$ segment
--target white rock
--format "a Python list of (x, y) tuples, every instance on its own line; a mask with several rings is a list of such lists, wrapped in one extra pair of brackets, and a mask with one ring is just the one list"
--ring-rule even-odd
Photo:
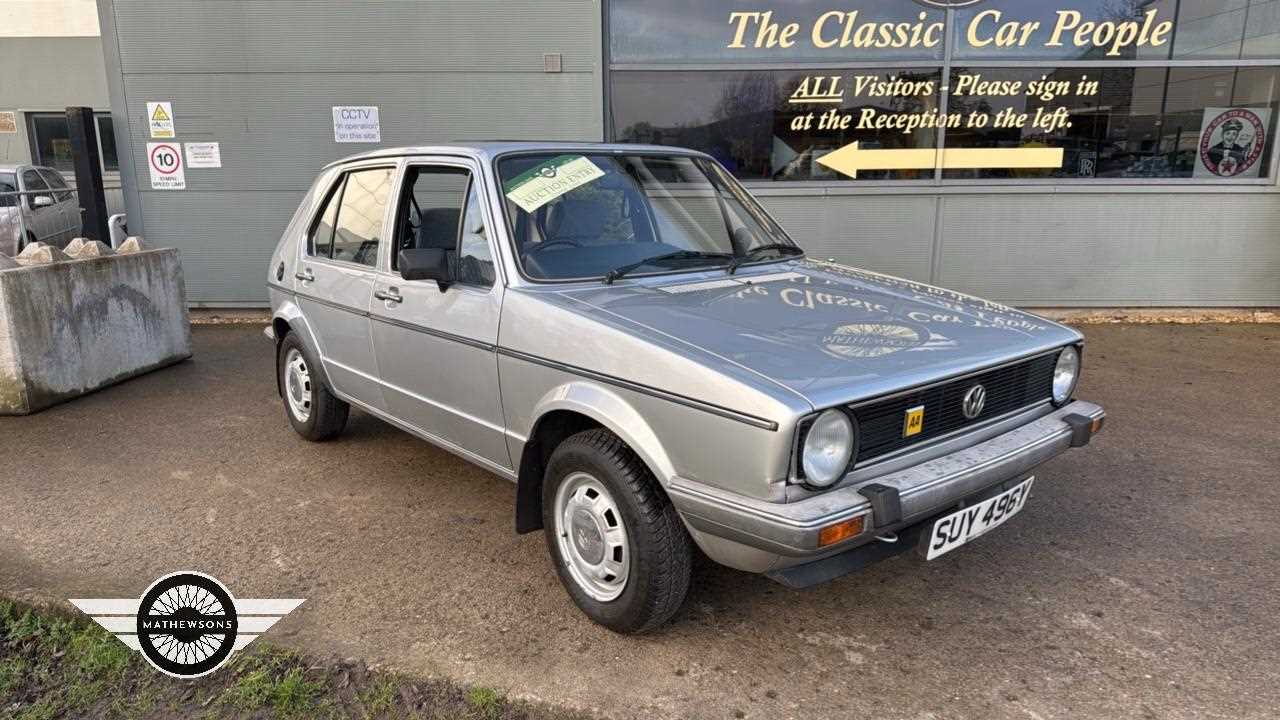
[(39, 265), (68, 260), (68, 256), (60, 249), (38, 242), (29, 245), (15, 258), (20, 265)]
[(72, 253), (68, 251), (68, 255), (80, 259), (94, 258), (108, 256), (116, 253), (109, 246), (102, 242), (93, 240), (89, 240), (84, 242), (76, 252)]
[(69, 256), (75, 256), (85, 244), (86, 239), (82, 237), (75, 238), (62, 249)]
[(128, 254), (141, 252), (147, 249), (141, 236), (131, 236), (116, 250), (117, 254)]

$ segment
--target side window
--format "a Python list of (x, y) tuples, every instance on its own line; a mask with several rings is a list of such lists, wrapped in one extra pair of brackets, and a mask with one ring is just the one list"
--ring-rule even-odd
[(332, 257), (332, 244), (337, 208), (341, 201), (343, 186), (345, 182), (345, 177), (334, 186), (325, 202), (325, 206), (309, 235), (307, 251), (308, 255), (327, 258)]
[(38, 172), (32, 169), (27, 169), (22, 174), (22, 180), (25, 191), (40, 191), (49, 190), (48, 185)]
[(393, 270), (398, 268), (398, 255), (400, 250), (438, 248), (456, 252), (470, 173), (462, 168), (438, 166), (411, 166), (407, 173), (397, 219), (398, 234), (392, 261)]
[(384, 232), (384, 217), (393, 182), (394, 172), (390, 167), (355, 171), (348, 174), (338, 209), (332, 244), (332, 259), (360, 264), (372, 267), (376, 265), (380, 242)]
[(47, 182), (48, 186), (52, 189), (56, 191), (56, 200), (60, 202), (72, 197), (72, 193), (61, 174), (52, 170), (42, 170), (41, 175)]
[(484, 286), (492, 286), (495, 280), (494, 265), (481, 200), (481, 190), (474, 181), (469, 188), (460, 242), (458, 266), (458, 282)]

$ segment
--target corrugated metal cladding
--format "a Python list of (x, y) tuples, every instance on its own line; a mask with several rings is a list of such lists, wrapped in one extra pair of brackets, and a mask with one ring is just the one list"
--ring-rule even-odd
[[(135, 185), (145, 234), (152, 244), (181, 248), (191, 302), (237, 305), (266, 303), (265, 268), (282, 229), (320, 167), (338, 158), (371, 149), (373, 145), (334, 143), (331, 107), (338, 105), (375, 105), (380, 108), (382, 145), (393, 146), (446, 140), (513, 139), (599, 140), (603, 138), (602, 22), (599, 3), (594, 0), (431, 0), (426, 2), (317, 0), (283, 2), (183, 0), (100, 0), (110, 77), (113, 51), (119, 56), (113, 104), (117, 117), (127, 116)], [(172, 101), (178, 142), (220, 141), (223, 168), (187, 170), (185, 191), (152, 191), (145, 158), (147, 101)], [(563, 55), (563, 73), (544, 73), (544, 53)]]
[[(262, 304), (265, 264), (299, 197), (323, 164), (372, 146), (333, 142), (333, 105), (378, 105), (385, 146), (455, 139), (604, 139), (603, 21), (599, 0), (311, 0), (305, 1), (99, 0), (116, 127), (129, 129), (131, 208), (151, 242), (182, 249), (190, 300), (203, 304)], [(838, 184), (752, 183), (752, 188), (811, 254), (1022, 305), (1105, 306), (1132, 305), (1280, 305), (1280, 196), (1274, 187), (1216, 189), (1172, 184), (1140, 187), (856, 187)], [(188, 170), (186, 191), (151, 191), (146, 162), (146, 101), (172, 101), (179, 142), (220, 141), (222, 170)], [(563, 73), (544, 73), (543, 54), (562, 54)]]

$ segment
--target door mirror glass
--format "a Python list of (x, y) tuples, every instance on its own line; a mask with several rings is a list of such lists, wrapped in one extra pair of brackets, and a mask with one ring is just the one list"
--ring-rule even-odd
[(32, 197), (32, 208), (42, 208), (54, 206), (54, 197), (47, 195), (38, 195)]
[(449, 251), (441, 248), (407, 248), (399, 252), (397, 266), (402, 277), (407, 281), (422, 280), (435, 280), (443, 292), (454, 280), (448, 257)]

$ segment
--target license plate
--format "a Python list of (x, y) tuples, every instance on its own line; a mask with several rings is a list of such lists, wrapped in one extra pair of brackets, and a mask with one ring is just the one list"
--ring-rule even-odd
[(1001, 525), (1022, 510), (1029, 496), (1034, 477), (1030, 477), (1016, 486), (984, 501), (937, 520), (929, 536), (929, 543), (925, 559), (931, 560), (959, 547)]

